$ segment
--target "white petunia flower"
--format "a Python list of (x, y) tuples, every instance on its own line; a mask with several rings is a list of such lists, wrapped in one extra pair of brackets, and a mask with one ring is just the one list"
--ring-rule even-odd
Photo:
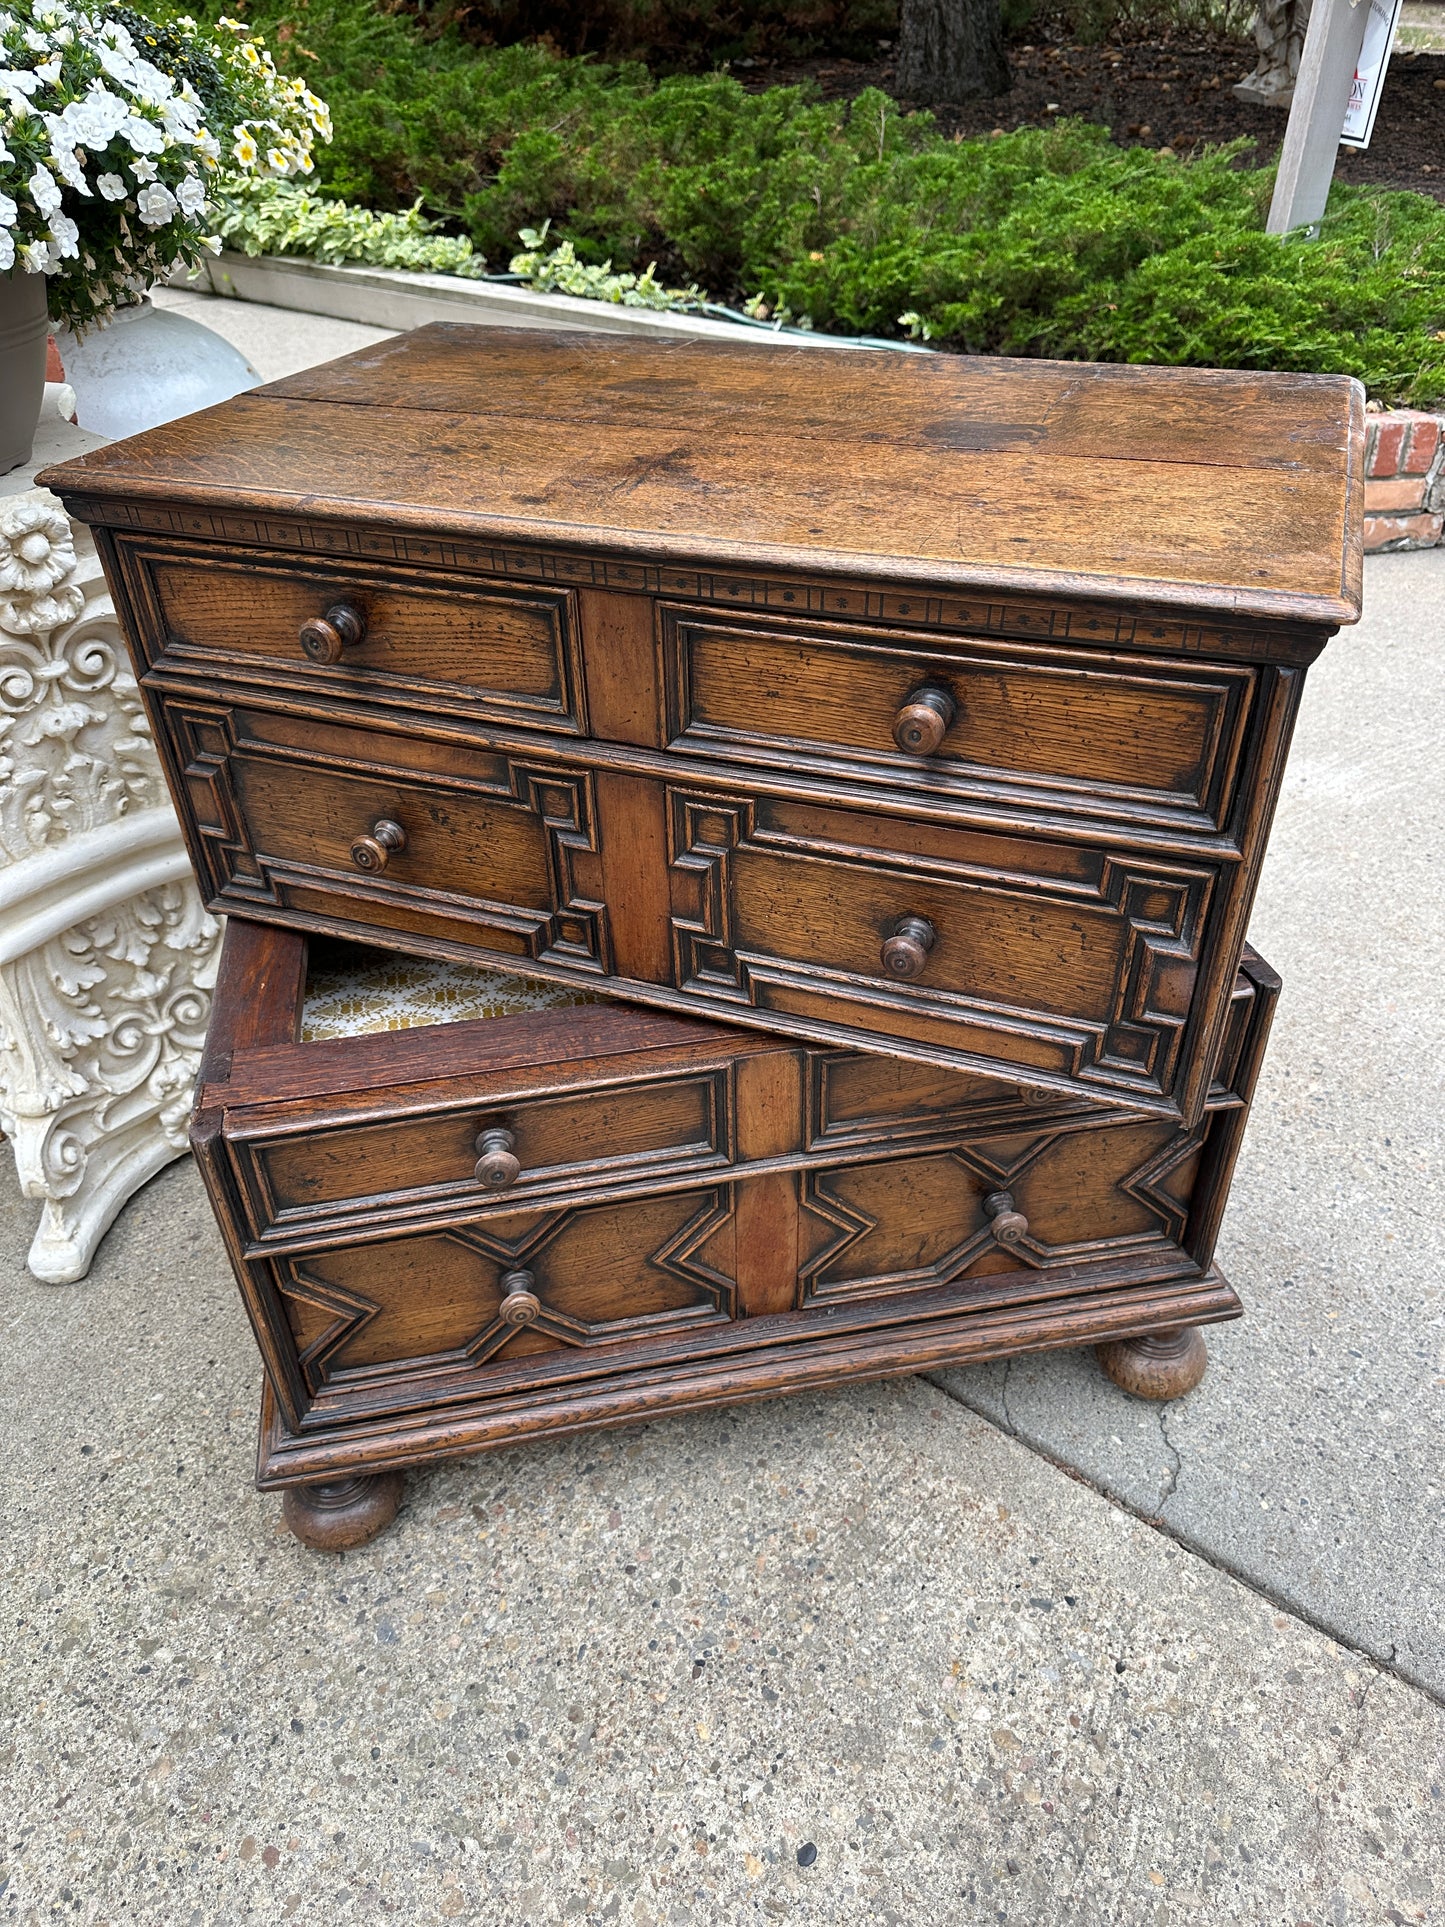
[(107, 173), (98, 177), (96, 184), (98, 191), (104, 199), (111, 202), (125, 200), (129, 191), (125, 182), (119, 174)]
[(179, 209), (176, 198), (163, 183), (156, 181), (143, 188), (137, 196), (138, 211), (142, 223), (149, 227), (160, 227), (169, 222)]
[(118, 45), (114, 46), (103, 43), (96, 48), (97, 56), (104, 71), (121, 84), (128, 88), (132, 86), (136, 64), (133, 55)]
[(158, 171), (154, 162), (142, 157), (132, 160), (129, 164), (131, 173), (138, 182), (155, 181)]
[(200, 123), (200, 111), (198, 103), (176, 96), (164, 102), (161, 109), (163, 122), (168, 133), (175, 139), (190, 139), (195, 133)]
[(26, 273), (46, 273), (50, 266), (50, 248), (44, 240), (24, 243), (19, 250)]
[(16, 253), (13, 236), (8, 229), (0, 228), (0, 272), (7, 272), (13, 267)]
[(18, 218), (18, 203), (11, 197), (0, 191), (0, 229), (9, 229), (16, 225)]
[(207, 197), (204, 184), (198, 177), (191, 175), (183, 179), (176, 190), (176, 198), (183, 212), (189, 217), (197, 216), (205, 206)]
[(59, 187), (50, 171), (42, 165), (37, 165), (27, 184), (38, 212), (46, 218), (61, 207), (61, 195)]
[(147, 104), (159, 107), (174, 93), (174, 82), (164, 73), (143, 57), (135, 61), (132, 88)]
[(79, 258), (79, 228), (75, 222), (62, 214), (55, 214), (50, 221), (50, 236), (56, 260)]
[(137, 115), (129, 115), (120, 130), (138, 154), (152, 154), (164, 151), (165, 137), (161, 129), (147, 119)]
[(43, 116), (56, 145), (78, 145), (97, 150), (105, 148), (130, 115), (131, 107), (97, 80), (85, 96), (68, 104), (61, 114)]

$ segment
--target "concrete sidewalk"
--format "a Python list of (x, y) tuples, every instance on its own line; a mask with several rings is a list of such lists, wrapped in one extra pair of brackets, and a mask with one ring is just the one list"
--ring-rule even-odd
[(1212, 1368), (1188, 1399), (1161, 1409), (1127, 1399), (1082, 1356), (1062, 1354), (948, 1374), (943, 1382), (957, 1397), (1119, 1497), (1266, 1593), (1445, 1698), (1445, 1136), (1445, 886), (1445, 550), (1367, 558), (1365, 621), (1335, 638), (1311, 671), (1250, 936), (1284, 978), (1283, 994), (1219, 1247), (1219, 1263), (1246, 1301), (1246, 1318), (1208, 1333)]
[[(1058, 1355), (519, 1450), (417, 1476), (396, 1529), (344, 1559), (304, 1553), (250, 1487), (258, 1366), (221, 1247), (190, 1164), (169, 1170), (126, 1208), (85, 1285), (47, 1289), (23, 1270), (32, 1214), (0, 1159), (0, 1771), (0, 1919), (144, 1923), (526, 1921), (1115, 1924), (1445, 1922), (1445, 1635), (1440, 1625), (1445, 1296), (1440, 1103), (1445, 1027), (1438, 851), (1445, 839), (1445, 552), (1369, 562), (1366, 619), (1313, 668), (1253, 935), (1286, 987), (1219, 1254), (1249, 1316), (1209, 1335), (1213, 1365), (1200, 1390), (1165, 1411), (1124, 1398), (1084, 1355)], [(238, 343), (269, 378), (382, 338), (355, 325), (168, 293)]]
[(280, 1526), (278, 1501), (250, 1489), (258, 1374), (254, 1350), (193, 1167), (179, 1164), (131, 1203), (85, 1285), (47, 1289), (23, 1273), (24, 1212), (0, 1216), (4, 1512), (0, 1512), (2, 1920), (204, 1927), (246, 1922), (714, 1923), (1177, 1927), (1432, 1922), (1445, 1906), (1445, 1712), (1428, 1697), (1331, 1642), (919, 1380), (893, 1382), (507, 1452), (413, 1477), (401, 1519), (373, 1545), (340, 1558), (306, 1553)]

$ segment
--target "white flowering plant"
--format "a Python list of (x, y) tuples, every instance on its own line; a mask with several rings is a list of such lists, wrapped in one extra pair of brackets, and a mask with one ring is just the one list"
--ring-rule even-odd
[(314, 142), (332, 137), (328, 107), (300, 81), (283, 76), (259, 38), (233, 19), (205, 29), (186, 16), (158, 24), (125, 6), (48, 0), (0, 0), (0, 270), (45, 274), (51, 322), (79, 334), (140, 297), (179, 262), (192, 266), (221, 243), (211, 232), (214, 197), (233, 181), (261, 178), (289, 179), (312, 173)]

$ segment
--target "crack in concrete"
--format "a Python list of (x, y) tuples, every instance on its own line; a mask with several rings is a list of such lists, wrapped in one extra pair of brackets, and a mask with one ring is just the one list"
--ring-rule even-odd
[[(1016, 1358), (1010, 1355), (1004, 1362), (1004, 1370), (1000, 1385), (1000, 1399), (1006, 1428), (1010, 1435), (1017, 1439), (1021, 1437), (1009, 1406), (1009, 1385)], [(1027, 1443), (1026, 1439), (1020, 1442)]]
[(1169, 1433), (1167, 1423), (1169, 1404), (1162, 1401), (1156, 1408), (1162, 1442), (1169, 1456), (1169, 1465), (1166, 1483), (1157, 1502), (1160, 1512), (1168, 1504), (1177, 1491), (1182, 1470), (1182, 1458)]
[[(1205, 1563), (1380, 1672), (1385, 1672), (1438, 1706), (1445, 1708), (1445, 1692), (1397, 1664), (1398, 1642), (1392, 1642), (1385, 1654), (1370, 1651), (1339, 1626), (1262, 1585), (1247, 1572), (1163, 1518), (1157, 1510), (1149, 1513), (1104, 1485), (1077, 1466), (1049, 1450), (1044, 1444), (1015, 1430), (1005, 1404), (1007, 1423), (999, 1428), (1069, 1478), (1089, 1488), (1108, 1503), (1171, 1540)], [(989, 1424), (999, 1424), (990, 1414), (977, 1408), (944, 1381), (941, 1373), (923, 1375), (931, 1386)]]

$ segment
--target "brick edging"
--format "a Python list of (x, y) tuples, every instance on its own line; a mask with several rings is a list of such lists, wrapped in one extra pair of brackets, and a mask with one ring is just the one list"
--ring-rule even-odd
[(1365, 549), (1367, 553), (1429, 548), (1445, 541), (1445, 415), (1404, 409), (1372, 412), (1367, 415), (1365, 507)]

